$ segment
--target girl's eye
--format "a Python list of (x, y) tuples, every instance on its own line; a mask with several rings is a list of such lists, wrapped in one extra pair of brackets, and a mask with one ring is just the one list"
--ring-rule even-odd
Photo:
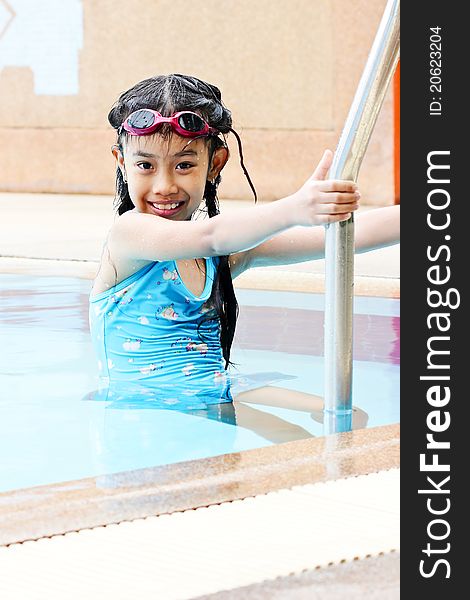
[(176, 168), (180, 170), (186, 170), (192, 168), (194, 165), (192, 163), (186, 162), (181, 162), (183, 163), (179, 163)]
[(152, 166), (151, 163), (147, 162), (137, 163), (137, 167), (142, 170), (148, 170), (153, 167)]

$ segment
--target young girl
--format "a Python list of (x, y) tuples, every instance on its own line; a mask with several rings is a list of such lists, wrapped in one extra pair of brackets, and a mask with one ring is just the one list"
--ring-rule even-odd
[[(196, 409), (234, 400), (233, 379), (227, 372), (238, 312), (232, 280), (251, 267), (288, 264), (324, 257), (324, 228), (315, 226), (347, 220), (357, 208), (360, 195), (354, 182), (325, 179), (332, 160), (332, 151), (326, 151), (314, 173), (297, 192), (268, 205), (247, 207), (229, 215), (219, 214), (217, 191), (229, 153), (226, 141), (227, 134), (234, 134), (238, 143), (241, 164), (250, 185), (254, 189), (244, 166), (240, 139), (232, 127), (231, 113), (223, 104), (219, 89), (194, 77), (173, 74), (144, 80), (122, 94), (107, 117), (118, 134), (112, 151), (117, 163), (117, 217), (106, 240), (99, 270), (90, 293), (90, 326), (100, 371), (114, 397), (129, 397), (129, 383), (135, 395), (152, 392), (156, 406)], [(395, 243), (398, 238), (398, 207), (372, 210), (356, 219), (356, 250), (365, 251)], [(299, 393), (293, 393), (294, 403), (312, 410), (321, 407), (321, 401), (315, 406)], [(209, 218), (199, 218), (202, 203)], [(262, 402), (258, 389), (253, 401)], [(250, 391), (238, 396), (248, 400)]]

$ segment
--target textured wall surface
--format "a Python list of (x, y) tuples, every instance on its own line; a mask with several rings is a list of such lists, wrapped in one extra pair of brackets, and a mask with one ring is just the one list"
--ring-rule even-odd
[[(288, 1), (206, 0), (195, 7), (185, 0), (60, 0), (42, 0), (39, 13), (30, 0), (0, 0), (0, 191), (113, 194), (114, 166), (110, 150), (115, 134), (107, 123), (107, 112), (120, 93), (138, 81), (156, 74), (176, 72), (193, 74), (219, 86), (225, 103), (233, 112), (234, 125), (243, 140), (246, 165), (262, 199), (274, 199), (293, 192), (311, 174), (325, 147), (335, 148), (385, 5), (385, 0), (292, 0)], [(365, 204), (393, 204), (393, 99), (389, 91), (368, 149), (359, 180)], [(232, 157), (224, 171), (220, 195), (227, 198), (251, 198), (251, 193), (240, 168), (235, 140), (230, 141)]]

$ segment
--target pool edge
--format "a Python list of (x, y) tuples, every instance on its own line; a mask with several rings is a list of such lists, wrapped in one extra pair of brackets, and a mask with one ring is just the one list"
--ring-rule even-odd
[[(276, 268), (256, 268), (244, 273), (234, 280), (234, 288), (312, 293), (324, 293), (324, 273), (314, 273)], [(93, 279), (98, 269), (98, 263), (94, 261), (76, 260), (46, 259), (27, 257), (16, 257), (0, 256), (0, 274), (28, 274), (38, 276), (60, 276)], [(360, 296), (378, 296), (390, 298), (400, 298), (400, 279), (396, 277), (387, 277), (356, 275), (354, 279), (354, 294)]]
[(394, 424), (316, 438), (311, 438), (202, 459), (90, 478), (0, 493), (0, 545), (7, 545), (115, 523), (209, 506), (305, 484), (347, 478), (399, 467), (399, 424)]

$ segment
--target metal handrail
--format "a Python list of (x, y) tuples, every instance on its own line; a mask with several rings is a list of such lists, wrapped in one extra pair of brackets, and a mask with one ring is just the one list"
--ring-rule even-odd
[[(354, 220), (352, 216), (348, 221), (326, 225), (325, 254), (326, 261), (325, 294), (325, 363), (324, 424), (327, 433), (351, 429), (352, 405), (352, 368), (353, 312)], [(387, 4), (342, 132), (330, 171), (329, 179), (344, 179), (356, 181), (366, 149), (389, 84), (398, 61), (400, 47), (399, 28), (400, 0), (388, 0)]]

